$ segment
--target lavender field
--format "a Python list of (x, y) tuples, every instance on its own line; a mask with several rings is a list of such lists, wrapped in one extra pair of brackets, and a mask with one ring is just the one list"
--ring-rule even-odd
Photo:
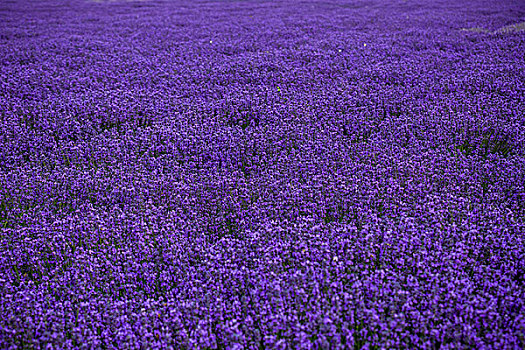
[(411, 0), (233, 0), (51, 1), (1, 0), (0, 9), (0, 349), (525, 349), (525, 1)]

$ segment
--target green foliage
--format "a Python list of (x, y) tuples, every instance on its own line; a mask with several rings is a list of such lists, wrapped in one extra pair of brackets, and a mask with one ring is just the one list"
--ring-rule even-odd
[(502, 157), (508, 157), (514, 153), (514, 147), (509, 136), (500, 131), (492, 129), (488, 129), (481, 131), (469, 132), (467, 131), (466, 135), (461, 143), (455, 147), (456, 149), (468, 156), (474, 155), (478, 155), (486, 158), (490, 155), (498, 155)]

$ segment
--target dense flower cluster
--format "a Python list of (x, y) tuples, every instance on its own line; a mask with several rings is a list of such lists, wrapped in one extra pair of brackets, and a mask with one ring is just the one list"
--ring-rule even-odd
[(5, 1), (0, 6), (0, 348), (213, 349), (315, 349), (452, 348), (507, 349), (525, 348), (525, 5), (518, 1), (419, 0), (233, 1), (162, 0), (140, 1)]

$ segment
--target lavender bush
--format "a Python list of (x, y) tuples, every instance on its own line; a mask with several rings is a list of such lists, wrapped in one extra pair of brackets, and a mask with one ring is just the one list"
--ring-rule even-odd
[(518, 1), (419, 0), (233, 1), (178, 0), (126, 1), (41, 1), (3, 0), (0, 9), (0, 349), (32, 349), (519, 349), (525, 346), (525, 3)]

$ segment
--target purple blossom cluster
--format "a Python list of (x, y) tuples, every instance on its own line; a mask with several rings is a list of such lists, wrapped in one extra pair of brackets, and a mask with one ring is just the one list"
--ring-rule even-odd
[(427, 0), (264, 0), (39, 1), (3, 0), (0, 11), (0, 349), (524, 349), (525, 340), (525, 3), (519, 1)]

